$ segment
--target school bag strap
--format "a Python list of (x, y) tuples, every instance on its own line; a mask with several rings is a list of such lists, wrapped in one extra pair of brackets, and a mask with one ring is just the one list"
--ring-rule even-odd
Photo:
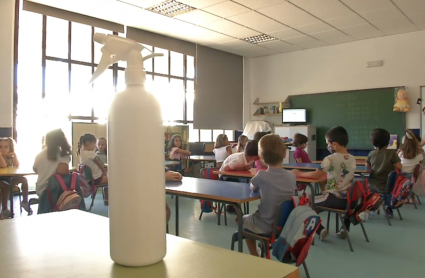
[[(78, 174), (79, 173), (74, 172), (73, 174), (72, 172), (71, 187), (70, 186), (69, 191), (74, 191), (76, 188), (76, 182)], [(55, 178), (56, 177), (64, 192), (67, 191), (68, 191), (68, 189), (63, 179), (59, 174), (55, 174)]]

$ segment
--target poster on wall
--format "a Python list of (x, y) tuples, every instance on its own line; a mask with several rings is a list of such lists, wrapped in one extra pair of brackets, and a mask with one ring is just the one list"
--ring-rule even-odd
[(388, 149), (397, 149), (398, 135), (396, 134), (390, 134), (390, 139)]

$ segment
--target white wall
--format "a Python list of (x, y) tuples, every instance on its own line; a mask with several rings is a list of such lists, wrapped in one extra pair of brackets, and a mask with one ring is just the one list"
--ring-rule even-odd
[(13, 119), (13, 55), (14, 33), (14, 22), (15, 0), (1, 0), (0, 3), (0, 72), (0, 127), (12, 127)]
[[(410, 33), (365, 40), (337, 45), (256, 58), (245, 58), (245, 74), (244, 85), (245, 98), (249, 98), (251, 105), (258, 96), (261, 102), (284, 101), (288, 95), (295, 95), (337, 91), (399, 86), (407, 86), (411, 110), (406, 116), (408, 128), (420, 128), (420, 105), (415, 104), (420, 95), (420, 86), (425, 85), (425, 31), (419, 31)], [(251, 116), (259, 106), (252, 105), (244, 109), (244, 120), (260, 120), (265, 117)], [(366, 61), (383, 60), (385, 65), (375, 68), (366, 68)], [(276, 124), (281, 124), (281, 119), (277, 116), (264, 118)]]

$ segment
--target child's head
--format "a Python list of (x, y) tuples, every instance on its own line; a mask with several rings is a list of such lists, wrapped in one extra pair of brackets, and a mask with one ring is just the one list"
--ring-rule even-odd
[(402, 144), (400, 147), (400, 151), (404, 152), (403, 153), (403, 157), (407, 159), (411, 159), (415, 158), (419, 151), (419, 144), (414, 133), (407, 129), (405, 131), (405, 135), (402, 140)]
[(214, 145), (214, 148), (220, 148), (226, 146), (230, 145), (229, 144), (228, 138), (226, 134), (221, 134), (217, 136), (216, 141)]
[(81, 148), (82, 149), (89, 151), (94, 151), (96, 147), (96, 141), (97, 141), (95, 136), (89, 133), (85, 133), (87, 134), (82, 135), (79, 140), (78, 145), (77, 155), (80, 155)]
[(60, 129), (56, 129), (47, 133), (45, 137), (45, 144), (47, 148), (47, 156), (49, 160), (56, 161), (58, 152), (60, 152), (61, 156), (62, 157), (70, 154), (71, 147), (68, 142), (62, 130)]
[(341, 126), (337, 126), (328, 130), (325, 137), (327, 145), (328, 145), (328, 149), (331, 153), (335, 151), (338, 152), (341, 148), (345, 149), (348, 144), (349, 140), (347, 131)]
[(257, 160), (259, 159), (258, 152), (258, 141), (254, 140), (249, 140), (251, 141), (248, 141), (245, 147), (244, 152), (245, 156), (249, 159), (247, 160)]
[(294, 136), (293, 146), (303, 149), (307, 146), (308, 139), (307, 136), (304, 135), (299, 133), (296, 133)]
[(240, 135), (238, 139), (238, 144), (239, 146), (244, 147), (248, 141), (248, 137), (244, 135)]
[(96, 144), (96, 147), (98, 151), (105, 154), (106, 156), (107, 152), (107, 142), (105, 138), (103, 137), (99, 137)]
[(262, 137), (270, 133), (271, 132), (257, 132), (254, 134), (254, 138), (253, 140), (259, 141)]
[(1, 155), (6, 155), (6, 154), (15, 152), (15, 142), (12, 138), (8, 137), (3, 137), (5, 138), (0, 138), (0, 149)]
[(390, 135), (388, 131), (384, 129), (380, 128), (376, 128), (378, 129), (374, 129), (371, 134), (371, 141), (374, 147), (378, 148), (379, 149), (386, 148), (389, 144), (390, 139)]
[(174, 134), (171, 138), (168, 144), (168, 148), (170, 151), (173, 147), (182, 148), (182, 137), (180, 135), (176, 134)]
[(278, 135), (274, 134), (269, 134), (262, 137), (259, 142), (259, 148), (258, 153), (262, 161), (268, 166), (280, 166), (282, 163), (286, 155), (286, 147), (282, 139)]

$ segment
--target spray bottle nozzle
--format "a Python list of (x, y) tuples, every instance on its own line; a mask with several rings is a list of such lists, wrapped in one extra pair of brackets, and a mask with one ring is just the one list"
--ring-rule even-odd
[(143, 70), (143, 61), (147, 59), (159, 56), (163, 56), (163, 53), (152, 53), (144, 57), (142, 56), (141, 51), (144, 49), (151, 51), (140, 44), (132, 40), (114, 35), (107, 35), (100, 33), (94, 33), (94, 41), (104, 45), (101, 50), (102, 54), (102, 57), (97, 67), (97, 68), (89, 82), (92, 83), (98, 77), (111, 65), (119, 61), (128, 61), (127, 68), (139, 69)]

